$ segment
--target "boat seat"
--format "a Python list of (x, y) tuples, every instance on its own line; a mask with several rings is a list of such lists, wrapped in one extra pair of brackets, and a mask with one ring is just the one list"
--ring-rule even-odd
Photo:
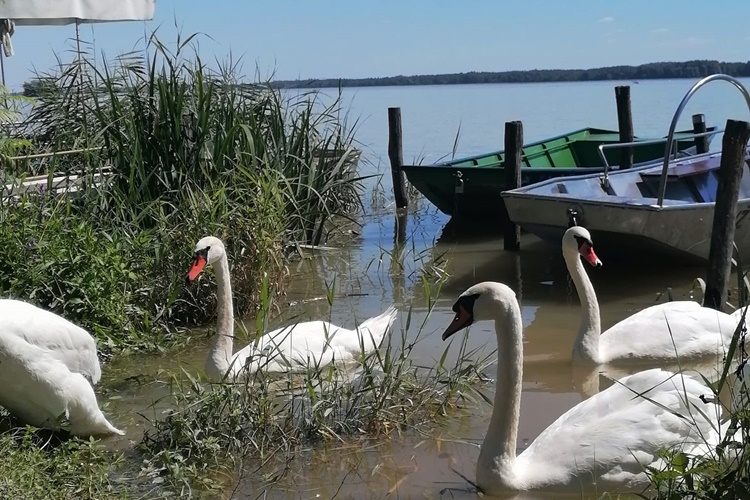
[[(718, 169), (720, 164), (720, 156), (716, 155), (697, 162), (687, 163), (679, 163), (668, 167), (667, 172), (667, 180), (674, 180), (704, 173)], [(640, 174), (642, 178), (661, 178), (661, 170), (653, 170), (648, 172), (644, 172)]]
[[(657, 198), (643, 197), (618, 196), (601, 197), (609, 202), (624, 205), (658, 205), (658, 201)], [(664, 205), (678, 205), (689, 204), (693, 202), (673, 199), (664, 199)]]

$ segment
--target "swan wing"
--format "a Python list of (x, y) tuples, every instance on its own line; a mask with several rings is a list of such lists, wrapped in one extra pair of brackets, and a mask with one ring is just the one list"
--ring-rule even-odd
[(633, 359), (650, 360), (676, 358), (694, 358), (724, 352), (728, 347), (737, 324), (737, 317), (704, 307), (694, 301), (676, 301), (656, 305), (640, 311), (616, 324), (602, 334), (600, 338), (600, 351), (604, 362)]
[(109, 423), (98, 406), (96, 396), (91, 385), (82, 374), (72, 371), (59, 359), (44, 348), (31, 345), (20, 337), (4, 336), (0, 344), (0, 403), (12, 414), (29, 424), (50, 429), (60, 429), (68, 421), (68, 429), (71, 433), (82, 436), (97, 435), (124, 434)]
[(666, 449), (695, 450), (716, 438), (718, 429), (718, 408), (712, 404), (703, 403), (699, 396), (712, 394), (709, 389), (694, 379), (658, 369), (652, 369), (622, 378), (616, 384), (580, 403), (553, 422), (517, 459), (519, 475), (530, 486), (543, 489), (545, 481), (556, 485), (566, 485), (577, 491), (592, 484), (605, 488), (620, 488), (635, 489), (648, 484), (643, 468), (650, 465), (659, 467), (659, 453)]
[(230, 369), (235, 376), (245, 370), (254, 371), (261, 369), (271, 372), (281, 372), (304, 369), (315, 366), (324, 366), (335, 361), (345, 363), (356, 361), (361, 356), (363, 347), (366, 354), (378, 346), (396, 318), (397, 309), (392, 306), (379, 315), (363, 321), (357, 330), (350, 330), (321, 320), (297, 323), (280, 328), (263, 335), (257, 342), (253, 342), (233, 355)]
[(235, 377), (246, 371), (253, 372), (260, 369), (270, 372), (282, 372), (304, 370), (309, 366), (323, 366), (334, 361), (349, 362), (354, 358), (335, 341), (340, 336), (356, 335), (353, 331), (346, 330), (324, 321), (311, 321), (286, 326), (270, 332), (260, 337), (257, 342), (252, 342), (234, 354), (231, 361), (231, 372)]
[(39, 349), (47, 355), (62, 362), (70, 371), (82, 374), (95, 384), (101, 379), (101, 369), (97, 354), (96, 342), (88, 332), (67, 320), (51, 312), (22, 301), (6, 299), (0, 301), (0, 337), (9, 336), (21, 339), (31, 347)]

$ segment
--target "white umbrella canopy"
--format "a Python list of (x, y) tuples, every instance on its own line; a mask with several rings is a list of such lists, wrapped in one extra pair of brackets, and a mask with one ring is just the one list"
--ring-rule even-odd
[[(43, 26), (66, 25), (76, 23), (76, 39), (78, 56), (80, 61), (80, 40), (79, 25), (83, 23), (94, 23), (128, 21), (144, 21), (153, 19), (156, 0), (0, 0), (0, 42), (6, 55), (11, 56), (13, 52), (11, 37), (15, 25), (24, 26)], [(2, 53), (0, 51), (0, 71), (2, 78), (2, 84), (5, 85), (5, 74)]]
[(0, 19), (10, 19), (18, 25), (36, 26), (125, 21), (149, 20), (153, 18), (156, 0), (5, 0), (0, 2)]

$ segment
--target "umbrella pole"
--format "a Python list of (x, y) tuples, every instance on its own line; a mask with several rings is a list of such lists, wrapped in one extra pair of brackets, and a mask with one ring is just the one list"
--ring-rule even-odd
[(4, 63), (4, 59), (3, 50), (0, 50), (0, 71), (2, 78), (2, 84), (4, 88), (6, 84), (5, 76)]

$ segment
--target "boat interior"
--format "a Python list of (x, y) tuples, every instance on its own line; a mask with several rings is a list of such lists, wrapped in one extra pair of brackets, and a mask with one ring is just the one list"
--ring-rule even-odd
[[(532, 185), (506, 192), (509, 196), (566, 198), (624, 205), (691, 205), (715, 202), (719, 195), (718, 190), (721, 152), (702, 154), (680, 159), (673, 159), (670, 163), (665, 159), (646, 166), (610, 172), (606, 168), (602, 175), (593, 174), (563, 178), (555, 178)], [(695, 84), (683, 98), (672, 119), (667, 140), (671, 145), (665, 158), (670, 158), (675, 150), (675, 130), (679, 117), (696, 91), (710, 82), (720, 80), (730, 82), (742, 95), (750, 111), (750, 94), (740, 81), (727, 75), (716, 74), (704, 78)], [(750, 200), (750, 151), (746, 146), (739, 191), (739, 200)], [(709, 132), (694, 134), (695, 138), (717, 134), (724, 130), (714, 130)]]
[[(592, 199), (631, 204), (656, 204), (662, 172), (661, 164), (657, 165), (612, 173), (607, 176), (602, 175), (571, 178), (559, 178), (532, 186), (524, 191), (536, 195), (548, 195)], [(717, 197), (718, 175), (721, 159), (719, 152), (710, 155), (680, 160), (667, 168), (664, 205), (715, 202)], [(750, 150), (746, 156), (740, 188), (740, 198), (750, 198)]]

